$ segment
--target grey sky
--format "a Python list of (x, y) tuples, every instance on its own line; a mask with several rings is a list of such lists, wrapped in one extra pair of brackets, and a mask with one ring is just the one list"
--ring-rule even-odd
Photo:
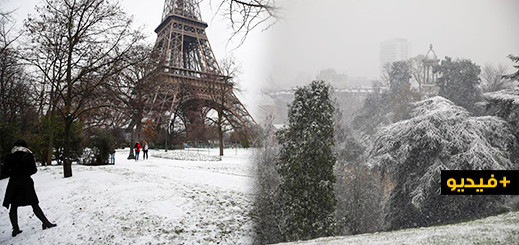
[[(241, 65), (242, 74), (238, 79), (238, 87), (243, 91), (238, 95), (254, 116), (255, 110), (254, 106), (256, 95), (260, 89), (264, 76), (258, 74), (261, 70), (257, 68), (262, 55), (264, 54), (262, 46), (266, 43), (263, 32), (259, 31), (250, 34), (248, 41), (237, 49), (235, 44), (226, 42), (232, 33), (228, 27), (229, 23), (223, 19), (223, 17), (215, 14), (217, 0), (206, 0), (201, 3), (202, 19), (209, 24), (207, 34), (216, 57), (219, 60), (232, 55)], [(156, 35), (153, 30), (160, 24), (164, 4), (164, 0), (121, 0), (121, 4), (128, 14), (134, 15), (135, 25), (140, 27), (149, 37), (147, 40), (151, 43), (155, 43)], [(9, 10), (16, 10), (13, 15), (19, 28), (23, 25), (23, 21), (29, 13), (35, 14), (34, 5), (42, 5), (40, 0), (0, 0), (0, 5), (2, 9)]]
[(425, 54), (428, 50), (429, 44), (433, 44), (438, 57), (443, 59), (445, 56), (467, 58), (479, 65), (490, 63), (512, 64), (506, 55), (519, 53), (519, 0), (436, 0), (432, 1), (412, 0), (297, 0), (289, 3), (285, 21), (274, 28), (274, 39), (271, 44), (271, 65), (285, 73), (284, 78), (290, 80), (299, 70), (314, 74), (321, 69), (333, 68), (350, 76), (363, 76), (375, 78), (379, 76), (379, 46), (382, 41), (397, 38), (406, 38), (412, 45), (411, 55)]
[[(283, 0), (283, 19), (273, 27), (266, 31), (258, 30), (250, 34), (244, 45), (235, 50), (235, 45), (226, 46), (231, 31), (227, 28), (228, 23), (220, 16), (213, 17), (217, 0), (212, 0), (212, 9), (208, 0), (201, 4), (203, 21), (210, 23), (207, 32), (217, 59), (222, 59), (232, 52), (242, 66), (243, 73), (239, 80), (240, 87), (244, 89), (244, 102), (253, 110), (250, 105), (255, 103), (255, 96), (263, 85), (274, 84), (281, 87), (290, 86), (289, 82), (302, 72), (313, 78), (320, 69), (333, 68), (337, 71), (347, 73), (350, 77), (361, 76), (376, 79), (379, 75), (379, 46), (382, 41), (395, 38), (406, 38), (412, 45), (411, 55), (425, 54), (431, 42), (437, 54), (442, 59), (446, 56), (470, 59), (480, 66), (487, 63), (512, 65), (506, 55), (519, 53), (519, 0), (321, 0)], [(137, 24), (145, 26), (144, 31), (149, 34), (149, 41), (153, 43), (156, 37), (153, 31), (160, 23), (164, 0), (122, 0), (122, 5), (130, 14), (134, 15)], [(38, 0), (0, 0), (2, 8), (9, 9), (19, 8), (15, 17), (20, 23), (34, 7)], [(273, 78), (267, 83), (268, 77)]]

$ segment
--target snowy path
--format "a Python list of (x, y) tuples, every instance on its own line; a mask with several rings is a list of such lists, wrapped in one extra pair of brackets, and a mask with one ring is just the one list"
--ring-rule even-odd
[[(126, 160), (127, 151), (117, 152), (115, 166), (92, 167), (73, 165), (73, 178), (62, 178), (62, 166), (40, 167), (38, 173), (33, 176), (40, 201), (40, 205), (50, 220), (57, 223), (58, 227), (49, 230), (41, 231), (41, 224), (33, 214), (30, 207), (19, 208), (19, 223), (23, 233), (13, 239), (10, 235), (11, 228), (8, 218), (8, 209), (0, 208), (0, 244), (238, 244), (250, 244), (252, 224), (248, 216), (252, 201), (252, 182), (249, 159), (251, 152), (247, 150), (229, 150), (221, 161), (183, 161), (154, 158), (151, 150), (149, 160), (141, 161)], [(0, 180), (0, 192), (3, 196), (8, 179)]]

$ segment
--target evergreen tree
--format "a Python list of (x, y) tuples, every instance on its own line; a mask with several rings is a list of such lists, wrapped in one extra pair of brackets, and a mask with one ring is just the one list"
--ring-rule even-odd
[(420, 226), (424, 226), (446, 222), (460, 221), (499, 212), (505, 200), (505, 196), (447, 196), (439, 195), (440, 190), (440, 174), (442, 169), (458, 170), (485, 170), (516, 169), (517, 165), (511, 158), (511, 152), (514, 148), (514, 137), (508, 123), (499, 118), (491, 116), (479, 117), (471, 117), (468, 111), (439, 96), (414, 103), (410, 115), (410, 119), (391, 124), (378, 133), (369, 154), (369, 164), (392, 178), (394, 186), (384, 208), (384, 220), (386, 229), (395, 229)]
[(517, 71), (511, 74), (503, 76), (503, 78), (512, 80), (519, 81), (519, 55), (509, 55), (508, 57), (515, 63), (517, 63), (518, 64), (513, 66), (518, 69)]
[(336, 159), (333, 152), (335, 143), (333, 118), (334, 114), (334, 107), (330, 98), (331, 87), (321, 81), (314, 81), (310, 85), (298, 89), (295, 93), (295, 98), (289, 109), (289, 127), (279, 132), (278, 137), (281, 146), (279, 159), (277, 165), (280, 176), (280, 186), (282, 205), (281, 209), (284, 216), (284, 223), (285, 237), (288, 241), (297, 240), (304, 240), (333, 235), (336, 231), (335, 208), (337, 203), (334, 191), (334, 185), (336, 181), (333, 170)]
[(485, 114), (487, 115), (500, 117), (501, 118), (510, 124), (512, 132), (515, 136), (515, 140), (516, 144), (514, 145), (515, 149), (512, 149), (511, 153), (512, 155), (512, 161), (518, 162), (517, 161), (519, 158), (519, 104), (516, 102), (519, 101), (519, 88), (512, 89), (506, 89), (498, 91), (483, 94), (483, 98), (485, 99)]
[(448, 99), (458, 105), (463, 107), (471, 112), (475, 110), (474, 104), (479, 101), (480, 101), (481, 93), (478, 87), (480, 81), (479, 77), (481, 70), (479, 66), (466, 59), (457, 60), (453, 61), (450, 57), (446, 57), (439, 66), (435, 68), (435, 72), (440, 72), (441, 76), (438, 79), (438, 84), (440, 88), (439, 95)]
[(392, 118), (394, 122), (404, 119), (408, 113), (409, 103), (418, 99), (419, 99), (419, 94), (411, 90), (410, 78), (412, 78), (410, 64), (406, 61), (398, 61), (392, 63), (389, 70), (389, 90), (387, 96), (387, 101), (391, 109), (392, 113)]

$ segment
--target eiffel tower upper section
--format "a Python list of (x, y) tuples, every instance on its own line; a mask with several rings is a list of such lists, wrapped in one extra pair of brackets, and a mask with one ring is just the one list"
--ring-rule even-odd
[(215, 108), (217, 104), (224, 107), (224, 116), (235, 130), (239, 130), (251, 134), (256, 124), (246, 109), (233, 92), (234, 83), (230, 82), (230, 77), (223, 75), (212, 50), (205, 31), (208, 25), (201, 20), (200, 9), (197, 0), (165, 0), (164, 10), (161, 23), (155, 30), (158, 36), (155, 46), (161, 62), (160, 79), (163, 83), (162, 89), (158, 91), (154, 99), (158, 97), (159, 104), (156, 108), (161, 118), (166, 114), (177, 115), (177, 109), (180, 109), (179, 114), (186, 115), (184, 124), (191, 124), (195, 126), (203, 122), (202, 118), (208, 114), (202, 108)]
[(212, 50), (205, 31), (208, 25), (201, 20), (200, 9), (197, 0), (166, 0), (161, 23), (155, 30), (158, 36), (157, 38), (156, 47), (159, 51), (163, 61), (164, 71), (173, 76), (178, 76), (192, 78), (204, 78), (216, 75), (222, 78), (221, 72)]

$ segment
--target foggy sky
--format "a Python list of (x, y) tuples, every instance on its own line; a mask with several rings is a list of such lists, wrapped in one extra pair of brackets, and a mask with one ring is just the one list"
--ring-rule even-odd
[(274, 39), (270, 44), (271, 66), (288, 82), (298, 73), (302, 71), (315, 75), (320, 69), (333, 68), (350, 76), (363, 76), (376, 79), (379, 75), (379, 51), (380, 43), (386, 40), (397, 38), (406, 38), (411, 44), (411, 57), (426, 53), (431, 42), (438, 57), (444, 60), (445, 56), (470, 59), (478, 65), (502, 63), (512, 65), (506, 55), (519, 53), (519, 0), (437, 0), (431, 1), (409, 0), (393, 0), (389, 1), (379, 0), (300, 0), (288, 2), (285, 20), (274, 28)]
[[(201, 4), (203, 20), (209, 24), (207, 34), (217, 59), (220, 60), (232, 53), (242, 67), (242, 74), (238, 79), (239, 86), (245, 90), (241, 96), (248, 109), (254, 114), (257, 95), (263, 86), (288, 87), (301, 84), (304, 79), (295, 79), (299, 74), (313, 79), (319, 70), (332, 68), (351, 77), (360, 76), (376, 79), (379, 75), (379, 48), (381, 42), (396, 38), (406, 38), (411, 44), (411, 56), (427, 53), (430, 42), (434, 45), (434, 49), (439, 57), (467, 58), (482, 66), (488, 63), (513, 65), (506, 56), (510, 54), (519, 54), (519, 1), (515, 0), (322, 0), (278, 0), (282, 7), (282, 18), (276, 25), (265, 31), (259, 29), (249, 34), (245, 44), (238, 48), (232, 43), (227, 46), (227, 40), (230, 36), (229, 23), (220, 16), (215, 16), (216, 4), (218, 0), (205, 1)], [(152, 31), (160, 24), (164, 0), (122, 0), (121, 5), (135, 18), (136, 22), (149, 36), (148, 41), (154, 43), (157, 35)], [(34, 6), (39, 0), (0, 0), (1, 7), (10, 10), (18, 8), (14, 15), (19, 25), (29, 12), (34, 13)]]

